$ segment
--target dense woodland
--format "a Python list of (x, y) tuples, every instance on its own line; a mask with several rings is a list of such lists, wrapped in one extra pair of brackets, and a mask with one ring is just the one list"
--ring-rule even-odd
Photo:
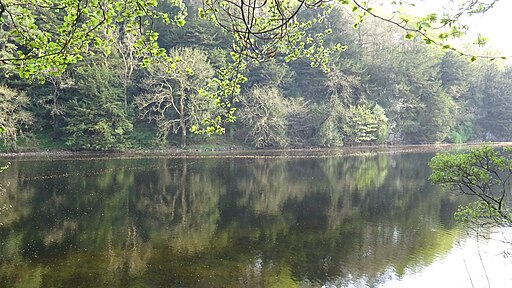
[[(189, 15), (183, 27), (168, 27), (156, 21), (154, 28), (159, 34), (158, 42), (176, 62), (171, 70), (167, 64), (140, 65), (143, 58), (132, 49), (135, 38), (120, 26), (118, 31), (106, 31), (102, 37), (115, 44), (112, 51), (98, 50), (56, 77), (54, 73), (43, 72), (44, 83), (21, 79), (8, 64), (0, 64), (2, 76), (0, 90), (0, 124), (7, 132), (2, 134), (2, 151), (53, 149), (89, 150), (114, 150), (171, 147), (186, 147), (192, 145), (231, 145), (260, 148), (330, 147), (360, 145), (436, 143), (440, 142), (461, 143), (472, 141), (506, 141), (512, 139), (512, 69), (502, 62), (479, 59), (473, 62), (449, 50), (443, 50), (418, 39), (405, 40), (403, 31), (371, 17), (355, 29), (353, 16), (340, 8), (313, 29), (325, 34), (324, 45), (347, 45), (347, 50), (335, 52), (330, 58), (327, 71), (312, 66), (310, 60), (285, 61), (285, 55), (278, 55), (272, 60), (260, 63), (252, 62), (241, 72), (246, 78), (239, 96), (230, 103), (236, 110), (234, 123), (225, 123), (225, 134), (220, 136), (193, 133), (208, 119), (213, 119), (226, 108), (205, 96), (208, 90), (216, 89), (214, 78), (231, 60), (231, 36), (209, 21), (197, 17), (197, 7), (189, 3)], [(4, 26), (0, 26), (0, 53), (6, 54), (14, 52)], [(159, 9), (172, 13), (172, 6), (161, 5)], [(303, 12), (301, 17), (311, 17), (316, 11)]]

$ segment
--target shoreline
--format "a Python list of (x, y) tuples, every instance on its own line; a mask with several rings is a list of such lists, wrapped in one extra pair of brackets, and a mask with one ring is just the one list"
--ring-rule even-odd
[(399, 145), (359, 146), (334, 147), (328, 148), (315, 147), (307, 148), (269, 149), (253, 149), (235, 146), (225, 147), (222, 149), (203, 149), (191, 147), (187, 149), (176, 148), (156, 149), (131, 150), (115, 151), (78, 151), (54, 150), (8, 153), (0, 153), (0, 159), (26, 159), (49, 158), (67, 158), (71, 157), (86, 158), (120, 158), (153, 157), (189, 157), (193, 158), (200, 157), (280, 157), (311, 157), (351, 155), (355, 155), (379, 153), (402, 153), (439, 152), (477, 147), (485, 144), (496, 148), (503, 147), (512, 146), (512, 142), (484, 142), (480, 143), (448, 144), (447, 143), (429, 144)]

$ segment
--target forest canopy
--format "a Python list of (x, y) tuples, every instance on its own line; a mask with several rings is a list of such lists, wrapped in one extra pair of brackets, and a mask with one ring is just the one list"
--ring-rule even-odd
[[(4, 150), (53, 148), (107, 150), (175, 145), (185, 147), (189, 144), (224, 145), (244, 145), (261, 148), (360, 145), (394, 143), (464, 142), (478, 140), (510, 140), (512, 127), (509, 114), (511, 91), (510, 68), (498, 61), (473, 61), (479, 56), (492, 59), (498, 54), (463, 51), (449, 45), (449, 39), (462, 35), (466, 28), (459, 18), (468, 13), (484, 13), (498, 1), (462, 1), (455, 13), (413, 17), (401, 12), (393, 17), (386, 16), (377, 4), (354, 1), (274, 1), (257, 8), (256, 2), (218, 1), (79, 1), (36, 0), (27, 5), (12, 1), (0, 0), (0, 68), (3, 93), (0, 109), (10, 109), (13, 102), (23, 119), (16, 120), (7, 113), (0, 115), (3, 129), (11, 132), (2, 134)], [(403, 7), (408, 4), (391, 2), (384, 4), (390, 7)], [(214, 132), (227, 134), (222, 138), (211, 136)]]

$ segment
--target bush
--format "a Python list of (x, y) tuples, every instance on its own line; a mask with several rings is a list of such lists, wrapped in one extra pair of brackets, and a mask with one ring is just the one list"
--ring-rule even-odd
[(240, 97), (241, 107), (239, 117), (241, 121), (247, 130), (246, 142), (248, 140), (257, 148), (280, 147), (278, 148), (287, 147), (289, 140), (286, 133), (288, 123), (286, 118), (289, 101), (283, 97), (278, 89), (274, 87), (264, 87), (255, 86)]
[(350, 106), (349, 111), (348, 124), (346, 125), (345, 132), (348, 143), (356, 143), (379, 144), (384, 143), (388, 135), (388, 120), (384, 112), (384, 109), (378, 105), (375, 105), (372, 109), (365, 105), (361, 105), (357, 106)]

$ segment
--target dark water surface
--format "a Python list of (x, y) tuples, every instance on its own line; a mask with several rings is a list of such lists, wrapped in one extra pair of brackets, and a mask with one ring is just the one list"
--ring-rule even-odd
[(452, 214), (465, 198), (443, 191), (427, 182), (429, 171), (427, 163), (433, 154), (395, 153), (324, 157), (192, 157), (116, 158), (24, 160), (12, 161), (11, 167), (0, 175), (3, 190), (0, 194), (0, 287), (382, 287), (414, 280), (417, 288), (426, 283), (422, 273), (450, 258), (464, 240), (464, 233), (456, 229)]

